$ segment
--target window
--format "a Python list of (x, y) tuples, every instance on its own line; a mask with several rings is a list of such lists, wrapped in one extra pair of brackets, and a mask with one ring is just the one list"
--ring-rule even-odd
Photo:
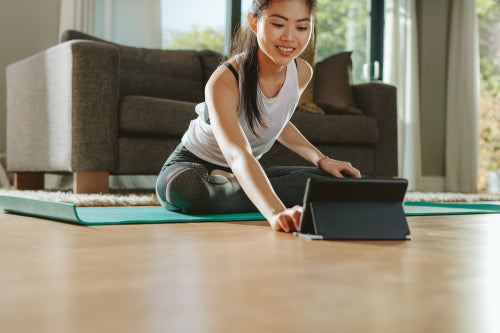
[(353, 62), (353, 83), (367, 81), (368, 78), (367, 65), (370, 61), (369, 45), (370, 17), (369, 6), (370, 8), (370, 0), (317, 0), (316, 26), (317, 60), (318, 62), (334, 54), (345, 51), (353, 51), (351, 58)]
[[(358, 83), (380, 78), (381, 69), (382, 50), (379, 46), (383, 34), (382, 19), (377, 14), (383, 6), (383, 0), (317, 0), (317, 18), (316, 29), (317, 51), (316, 61), (320, 61), (333, 54), (348, 50), (353, 51), (352, 57), (353, 63), (353, 82)], [(246, 16), (252, 4), (252, 0), (186, 0), (182, 1), (170, 0), (161, 0), (162, 22), (162, 42), (163, 48), (174, 49), (209, 49), (223, 53), (230, 48), (224, 43), (229, 43), (230, 37), (225, 35), (233, 29), (229, 25), (239, 22), (242, 27), (247, 27)], [(231, 15), (237, 19), (227, 19), (226, 14), (233, 3), (232, 9), (241, 6), (236, 10), (231, 10)]]
[[(368, 81), (372, 79), (381, 79), (382, 67), (382, 52), (381, 45), (383, 33), (382, 19), (383, 0), (317, 0), (316, 27), (317, 54), (316, 61), (320, 61), (334, 54), (348, 50), (353, 52), (352, 56), (353, 64), (353, 82), (356, 83)], [(241, 25), (246, 27), (246, 14), (250, 8), (252, 0), (242, 0), (241, 7)]]
[(246, 15), (250, 11), (252, 3), (252, 0), (241, 0), (241, 26), (243, 27), (248, 27)]
[(181, 1), (173, 0), (161, 0), (162, 47), (170, 49), (192, 49), (197, 50), (210, 49), (222, 53), (224, 49), (224, 45), (226, 18), (226, 0), (185, 0)]

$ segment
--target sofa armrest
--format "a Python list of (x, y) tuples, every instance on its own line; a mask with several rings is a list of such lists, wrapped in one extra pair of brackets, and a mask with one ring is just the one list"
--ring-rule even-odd
[(374, 117), (377, 121), (379, 128), (379, 143), (376, 148), (375, 153), (375, 168), (374, 173), (378, 176), (398, 176), (398, 136), (397, 125), (398, 121), (397, 114), (397, 102), (396, 87), (386, 84), (378, 82), (371, 82), (353, 86), (354, 96), (356, 104), (367, 115)]
[(57, 171), (116, 170), (118, 163), (118, 120), (119, 52), (115, 46), (92, 41), (75, 40), (60, 44), (7, 67), (7, 141), (8, 169), (16, 172), (43, 171)]

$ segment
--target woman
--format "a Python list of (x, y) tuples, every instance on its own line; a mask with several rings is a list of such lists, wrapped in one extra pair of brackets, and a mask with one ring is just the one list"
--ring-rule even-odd
[[(343, 178), (342, 172), (354, 177), (360, 177), (360, 172), (348, 163), (328, 158), (306, 140), (290, 121), (301, 94), (312, 77), (312, 68), (308, 63), (298, 57), (306, 47), (311, 37), (314, 24), (315, 0), (254, 0), (251, 11), (247, 16), (249, 27), (245, 38), (232, 57), (213, 73), (205, 88), (205, 102), (195, 106), (199, 117), (192, 121), (180, 144), (166, 162), (157, 180), (156, 193), (162, 205), (170, 210), (180, 210), (186, 213), (202, 213), (209, 214), (254, 211), (258, 209), (268, 221), (274, 230), (289, 232), (297, 230), (302, 210), (301, 204), (307, 178)], [(257, 160), (270, 149), (276, 140), (315, 165), (317, 167), (271, 167), (264, 170)]]

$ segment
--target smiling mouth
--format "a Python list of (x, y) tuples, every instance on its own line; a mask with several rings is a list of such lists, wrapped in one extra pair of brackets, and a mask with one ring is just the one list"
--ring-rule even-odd
[(295, 49), (290, 47), (288, 47), (290, 48), (278, 46), (277, 48), (281, 51), (284, 52), (291, 52)]

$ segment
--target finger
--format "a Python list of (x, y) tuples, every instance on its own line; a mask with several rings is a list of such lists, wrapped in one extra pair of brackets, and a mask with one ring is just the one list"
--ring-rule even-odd
[(357, 178), (361, 178), (361, 174), (359, 170), (353, 167), (351, 167), (348, 171), (353, 177)]
[(280, 226), (279, 220), (278, 222), (272, 225), (273, 230), (276, 231), (281, 231), (282, 229), (281, 224)]
[(299, 230), (300, 219), (302, 214), (302, 207), (298, 206), (295, 206), (292, 214), (292, 218), (293, 224), (295, 228), (295, 232)]
[(296, 231), (295, 225), (294, 224), (292, 220), (290, 218), (288, 221), (287, 219), (288, 230), (287, 232), (291, 233), (295, 231)]
[(297, 205), (292, 208), (294, 211), (298, 211), (301, 215), (303, 213), (304, 209), (302, 206), (298, 205)]
[(290, 228), (287, 220), (287, 216), (285, 215), (281, 215), (279, 218), (279, 224), (280, 224), (283, 231), (288, 232), (286, 233), (290, 232)]
[[(360, 178), (361, 176), (361, 175), (360, 171), (352, 166), (351, 163), (347, 162), (344, 162), (344, 167), (339, 171), (343, 171), (349, 173), (349, 175), (355, 178)], [(346, 177), (341, 177), (344, 178)]]
[[(290, 230), (286, 232), (293, 232), (298, 230), (296, 221), (295, 220), (299, 221), (300, 219), (295, 216), (294, 217), (296, 209), (288, 209), (287, 212), (286, 219), (286, 223), (289, 229)], [(300, 213), (299, 211), (299, 215), (300, 217)]]
[(295, 226), (295, 221), (294, 221), (292, 216), (288, 216), (287, 223), (287, 224), (289, 228), (289, 232), (292, 232), (297, 231), (296, 224)]
[(273, 223), (271, 223), (272, 229), (275, 231), (281, 231), (282, 229), (282, 227), (281, 227), (279, 219), (278, 219)]
[(336, 170), (335, 169), (332, 173), (333, 176), (337, 178), (345, 178), (341, 173), (340, 171)]

